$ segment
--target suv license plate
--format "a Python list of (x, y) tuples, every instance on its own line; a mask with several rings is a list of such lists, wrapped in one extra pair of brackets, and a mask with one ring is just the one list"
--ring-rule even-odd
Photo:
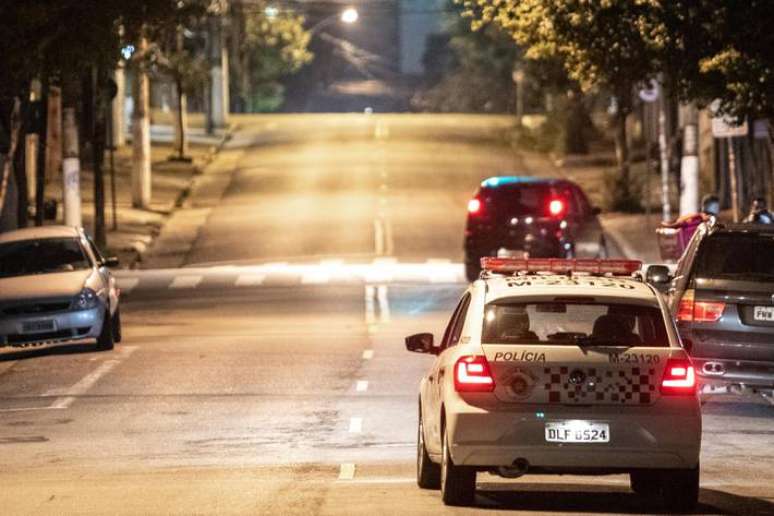
[(22, 333), (38, 333), (55, 331), (55, 324), (53, 320), (42, 320), (38, 321), (34, 321), (24, 322), (22, 325)]
[(609, 425), (604, 423), (596, 423), (580, 420), (574, 420), (572, 421), (550, 422), (545, 423), (545, 437), (547, 442), (570, 443), (596, 443), (600, 442), (604, 443), (609, 442), (610, 436)]
[(774, 322), (774, 306), (754, 306), (754, 320), (757, 321)]

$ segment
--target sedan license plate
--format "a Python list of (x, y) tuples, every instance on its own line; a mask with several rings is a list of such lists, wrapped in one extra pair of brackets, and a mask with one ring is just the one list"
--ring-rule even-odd
[(774, 322), (774, 306), (754, 306), (754, 321)]
[(545, 425), (545, 437), (547, 442), (570, 443), (604, 443), (609, 442), (610, 436), (609, 425), (604, 423), (596, 423), (580, 420), (574, 420), (572, 421), (548, 422)]
[(55, 331), (56, 330), (54, 320), (39, 320), (37, 321), (30, 321), (22, 323), (22, 333), (39, 333)]

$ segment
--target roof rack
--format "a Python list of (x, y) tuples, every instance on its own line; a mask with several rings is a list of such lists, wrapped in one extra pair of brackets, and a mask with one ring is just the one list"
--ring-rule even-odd
[(543, 273), (564, 274), (583, 273), (593, 275), (630, 276), (641, 269), (643, 263), (638, 260), (610, 259), (569, 259), (547, 258), (505, 258), (483, 257), (480, 262), (484, 273), (502, 274), (535, 273)]

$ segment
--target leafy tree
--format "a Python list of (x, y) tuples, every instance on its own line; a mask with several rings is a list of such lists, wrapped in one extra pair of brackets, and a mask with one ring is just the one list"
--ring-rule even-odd
[(241, 10), (240, 15), (234, 19), (234, 23), (239, 24), (240, 40), (238, 44), (238, 54), (233, 62), (232, 72), (240, 79), (236, 82), (237, 95), (246, 111), (254, 111), (255, 102), (261, 93), (276, 86), (279, 79), (298, 70), (313, 59), (313, 55), (308, 49), (311, 37), (310, 33), (303, 28), (304, 18), (290, 10), (271, 9), (268, 2), (262, 0), (250, 4), (250, 8)]
[(657, 41), (642, 32), (642, 25), (650, 19), (652, 5), (658, 0), (605, 0), (599, 1), (577, 0), (461, 0), (468, 9), (467, 14), (474, 18), (473, 26), (494, 21), (510, 34), (525, 51), (526, 57), (532, 59), (557, 59), (562, 62), (571, 79), (577, 81), (584, 90), (603, 89), (615, 95), (618, 107), (615, 117), (616, 153), (620, 170), (619, 185), (620, 195), (625, 201), (630, 195), (630, 160), (627, 144), (626, 119), (634, 107), (632, 96), (634, 87), (657, 74)]

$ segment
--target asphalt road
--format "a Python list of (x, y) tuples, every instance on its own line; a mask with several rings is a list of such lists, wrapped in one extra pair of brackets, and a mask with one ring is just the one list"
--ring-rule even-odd
[[(244, 118), (230, 145), (241, 152), (223, 199), (210, 211), (181, 269), (124, 272), (124, 342), (111, 352), (97, 353), (85, 345), (0, 355), (0, 509), (3, 514), (359, 514), (512, 513), (649, 513), (658, 509), (633, 496), (623, 475), (598, 478), (528, 476), (512, 482), (481, 474), (475, 509), (445, 509), (437, 492), (418, 490), (414, 478), (417, 382), (432, 358), (404, 352), (402, 336), (424, 330), (440, 334), (462, 288), (461, 243), (465, 202), (479, 180), (501, 170), (523, 170), (523, 160), (495, 137), (506, 120), (473, 117), (368, 117), (359, 115)], [(774, 514), (773, 407), (760, 398), (723, 398), (705, 404), (700, 514)]]

